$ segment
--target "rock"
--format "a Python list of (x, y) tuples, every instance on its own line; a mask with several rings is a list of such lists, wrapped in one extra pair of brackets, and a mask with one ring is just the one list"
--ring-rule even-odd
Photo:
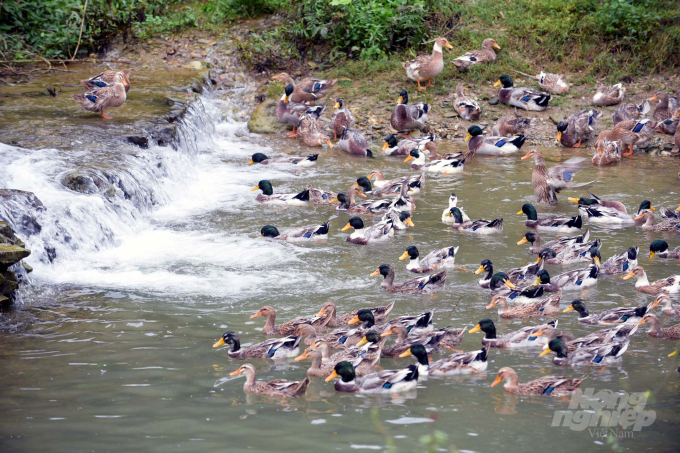
[(10, 299), (4, 296), (0, 295), (0, 306), (5, 306), (10, 304)]
[(491, 105), (495, 105), (499, 104), (499, 100), (498, 97), (493, 97), (487, 102)]
[(553, 115), (550, 115), (549, 118), (555, 125), (559, 124), (559, 123), (561, 120), (557, 117)]
[(151, 139), (156, 142), (158, 146), (174, 146), (176, 142), (177, 138), (176, 125), (172, 124), (162, 125), (155, 127), (151, 131)]
[(459, 116), (456, 112), (449, 112), (443, 115), (445, 116), (443, 117), (448, 118), (455, 118)]
[(287, 126), (280, 123), (276, 117), (276, 108), (279, 102), (269, 99), (261, 103), (251, 114), (248, 123), (248, 128), (250, 132), (257, 133), (271, 134), (284, 132), (288, 130)]
[(36, 215), (45, 210), (43, 203), (31, 192), (11, 189), (0, 189), (0, 201), (5, 207), (10, 209), (8, 214), (14, 219), (19, 219), (15, 223), (15, 227), (24, 235), (29, 236), (39, 233), (42, 228), (40, 224), (37, 220)]
[(204, 64), (200, 61), (194, 60), (183, 65), (184, 68), (196, 70), (200, 70), (204, 69)]
[(8, 224), (4, 221), (0, 221), (0, 243), (21, 246), (19, 247), (24, 247), (23, 241), (17, 237), (14, 232)]
[(33, 267), (26, 263), (27, 262), (22, 261), (21, 263), (22, 267), (26, 270), (27, 273), (29, 273), (33, 272)]
[(141, 136), (127, 136), (126, 139), (128, 142), (133, 144), (141, 148), (146, 149), (149, 147), (149, 142), (147, 137)]
[(30, 255), (31, 251), (17, 245), (5, 244), (0, 244), (0, 270), (5, 270), (9, 267), (18, 262), (24, 258)]
[(61, 184), (73, 191), (85, 194), (92, 194), (100, 192), (93, 176), (85, 172), (72, 172), (65, 175), (62, 179)]

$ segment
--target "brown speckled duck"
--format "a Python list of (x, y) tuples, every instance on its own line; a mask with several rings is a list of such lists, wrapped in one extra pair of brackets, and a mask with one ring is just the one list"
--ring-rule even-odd
[(405, 90), (401, 90), (398, 102), (391, 116), (390, 122), (393, 129), (397, 131), (408, 131), (407, 137), (412, 130), (420, 130), (425, 126), (430, 108), (428, 104), (424, 103), (412, 104), (408, 104), (408, 94)]
[(89, 79), (83, 80), (80, 82), (89, 90), (98, 89), (113, 85), (116, 81), (116, 75), (119, 74), (122, 76), (122, 82), (125, 87), (126, 94), (130, 88), (130, 70), (124, 69), (119, 71), (113, 70), (107, 70)]
[(310, 382), (309, 378), (306, 378), (302, 381), (290, 381), (282, 379), (278, 379), (266, 382), (256, 380), (256, 372), (254, 366), (250, 364), (244, 364), (235, 371), (229, 376), (246, 375), (246, 381), (243, 387), (245, 392), (282, 398), (289, 397), (300, 397), (304, 395)]
[(606, 140), (602, 141), (598, 141), (595, 148), (595, 152), (592, 158), (593, 164), (601, 166), (610, 165), (620, 161), (622, 156), (618, 141), (611, 141)]
[(636, 266), (622, 279), (627, 280), (634, 277), (638, 277), (634, 288), (638, 291), (647, 294), (657, 295), (663, 293), (668, 294), (677, 293), (680, 288), (680, 275), (673, 275), (667, 278), (658, 280), (650, 283), (648, 279), (645, 271), (642, 266)]
[(420, 294), (431, 294), (442, 289), (445, 283), (447, 273), (447, 269), (438, 273), (423, 277), (412, 279), (397, 285), (394, 284), (394, 271), (393, 267), (387, 264), (381, 264), (377, 270), (370, 274), (371, 277), (382, 275), (384, 279), (381, 285), (382, 289), (389, 292), (399, 293)]
[[(413, 60), (402, 63), (408, 77), (412, 80), (417, 81), (418, 86), (417, 90), (425, 90), (427, 87), (434, 86), (430, 81), (442, 72), (444, 67), (443, 56), (443, 48), (454, 49), (445, 38), (440, 37), (435, 40), (432, 53), (431, 55), (422, 55)], [(427, 80), (428, 84), (423, 87), (419, 82)]]
[(612, 86), (606, 86), (598, 87), (594, 96), (593, 97), (593, 104), (600, 106), (611, 106), (619, 104), (623, 99), (626, 89), (619, 83)]
[(463, 71), (474, 65), (486, 62), (493, 62), (496, 58), (495, 48), (500, 50), (502, 48), (492, 38), (488, 38), (483, 41), (481, 50), (476, 50), (468, 52), (461, 56), (456, 58), (451, 62), (461, 71)]
[(83, 94), (80, 93), (72, 95), (73, 100), (81, 105), (84, 110), (101, 113), (103, 120), (113, 119), (114, 118), (105, 114), (106, 109), (119, 107), (125, 103), (127, 90), (123, 82), (124, 78), (121, 72), (118, 72), (114, 75), (113, 84), (101, 88), (97, 87), (90, 90)]
[(571, 378), (564, 376), (546, 376), (536, 379), (524, 384), (520, 384), (517, 374), (514, 369), (507, 367), (503, 367), (498, 372), (497, 377), (491, 385), (492, 387), (504, 381), (503, 389), (509, 393), (524, 395), (536, 395), (563, 396), (573, 394), (580, 386), (581, 382), (587, 378), (587, 375), (577, 378)]
[[(322, 307), (316, 316), (325, 319), (323, 323), (329, 327), (335, 327), (346, 326), (349, 322), (357, 317), (359, 310), (355, 310), (342, 316), (337, 316), (337, 311), (336, 304), (331, 301), (327, 301), (322, 306)], [(375, 324), (383, 324), (388, 320), (388, 316), (394, 307), (395, 303), (393, 300), (389, 305), (370, 308), (368, 308), (373, 314)]]
[(307, 111), (301, 118), (298, 127), (298, 132), (304, 144), (311, 147), (319, 147), (326, 143), (331, 148), (335, 147), (331, 142), (329, 136), (322, 132), (317, 120), (320, 114), (313, 111)]
[(680, 340), (680, 323), (667, 328), (663, 328), (660, 326), (660, 322), (657, 316), (653, 314), (649, 313), (644, 316), (640, 322), (640, 325), (649, 324), (648, 335), (653, 337), (674, 340)]
[(617, 107), (613, 115), (613, 124), (615, 125), (622, 121), (629, 121), (633, 120), (635, 121), (639, 120), (645, 116), (650, 110), (650, 106), (649, 101), (645, 100), (643, 103), (639, 104), (629, 103), (623, 104)]
[(581, 146), (583, 140), (591, 137), (596, 127), (598, 118), (601, 116), (601, 112), (593, 109), (588, 109), (572, 114), (565, 120), (559, 122), (557, 126), (557, 139), (563, 146), (577, 148)]
[(293, 78), (288, 74), (284, 72), (272, 77), (275, 79), (294, 86), (294, 91), (291, 96), (291, 101), (297, 103), (307, 102), (308, 103), (322, 98), (328, 94), (332, 88), (337, 83), (337, 79), (327, 80), (323, 79), (311, 78), (306, 79), (296, 84)]
[(531, 120), (516, 114), (514, 115), (507, 115), (500, 117), (492, 128), (492, 135), (497, 136), (510, 136), (522, 134), (531, 124)]
[(331, 117), (331, 127), (334, 132), (334, 137), (337, 141), (339, 134), (340, 136), (345, 128), (351, 128), (355, 125), (355, 120), (351, 112), (344, 102), (343, 98), (338, 98), (334, 107), (336, 109)]
[(360, 131), (349, 129), (345, 126), (342, 131), (338, 143), (338, 147), (349, 154), (361, 156), (373, 157), (372, 151), (368, 148), (368, 144), (366, 139)]
[(321, 319), (316, 317), (299, 317), (279, 325), (275, 325), (276, 317), (276, 312), (274, 308), (270, 306), (264, 306), (249, 318), (253, 319), (260, 317), (265, 317), (266, 321), (262, 331), (266, 335), (275, 336), (290, 335), (294, 335), (298, 326), (302, 324), (309, 324), (320, 329), (325, 330)]
[(468, 121), (477, 121), (481, 117), (482, 111), (478, 103), (473, 99), (465, 95), (464, 91), (468, 89), (461, 83), (458, 83), (456, 91), (456, 95), (454, 101), (454, 110), (464, 119)]
[(634, 220), (643, 220), (644, 218), (645, 223), (640, 226), (645, 230), (650, 231), (671, 231), (680, 232), (680, 219), (667, 219), (662, 222), (658, 224), (654, 224), (654, 212), (650, 209), (643, 209), (638, 215), (634, 217)]

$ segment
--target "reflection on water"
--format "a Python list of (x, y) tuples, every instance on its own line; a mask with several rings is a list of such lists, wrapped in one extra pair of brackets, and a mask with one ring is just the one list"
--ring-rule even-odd
[[(558, 369), (535, 349), (514, 351), (492, 350), (486, 377), (429, 378), (412, 393), (388, 397), (340, 394), (321, 379), (314, 378), (304, 398), (284, 400), (243, 394), (243, 379), (229, 376), (242, 362), (228, 358), (225, 350), (210, 347), (225, 330), (236, 330), (245, 345), (263, 340), (262, 321), (248, 316), (265, 304), (276, 307), (279, 321), (315, 313), (325, 300), (335, 300), (340, 312), (397, 301), (394, 317), (434, 308), (436, 326), (470, 327), (486, 316), (494, 319), (501, 334), (535, 321), (502, 320), (486, 308), (490, 295), (475, 284), (479, 277), (460, 270), (450, 271), (445, 290), (431, 298), (383, 292), (369, 273), (383, 262), (395, 265), (397, 282), (413, 277), (397, 259), (409, 244), (416, 244), (423, 254), (448, 245), (461, 246), (455, 264), (474, 271), (482, 259), (492, 259), (497, 270), (519, 266), (535, 259), (516, 243), (525, 232), (523, 218), (515, 215), (522, 203), (532, 202), (531, 164), (518, 158), (475, 158), (462, 176), (428, 178), (413, 216), (416, 226), (379, 245), (363, 247), (347, 244), (340, 230), (349, 217), (322, 207), (279, 209), (258, 205), (250, 189), (261, 179), (270, 179), (276, 192), (294, 192), (311, 182), (317, 187), (342, 190), (373, 168), (381, 168), (387, 178), (413, 173), (400, 159), (365, 160), (323, 149), (317, 166), (300, 173), (247, 164), (253, 152), (300, 154), (307, 151), (291, 140), (250, 136), (239, 122), (219, 124), (214, 144), (176, 167), (177, 173), (155, 186), (165, 201), (146, 214), (136, 214), (129, 225), (116, 231), (113, 245), (73, 252), (51, 264), (31, 261), (35, 286), (25, 295), (26, 305), (2, 316), (0, 443), (5, 451), (37, 451), (49, 441), (54, 451), (271, 451), (275, 444), (281, 451), (382, 450), (392, 444), (399, 451), (416, 451), (421, 437), (438, 429), (448, 434), (447, 444), (464, 451), (523, 451), (548, 437), (565, 450), (607, 448), (670, 450), (677, 440), (679, 382), (676, 361), (666, 358), (676, 344), (637, 333), (621, 364), (600, 369)], [(630, 438), (611, 440), (551, 425), (555, 411), (565, 409), (569, 403), (561, 399), (520, 397), (489, 387), (497, 369), (512, 365), (522, 383), (546, 374), (574, 376), (590, 373), (583, 386), (632, 392), (651, 391), (647, 409), (657, 411), (656, 423)], [(597, 180), (590, 190), (603, 198), (621, 200), (632, 212), (644, 198), (658, 206), (677, 207), (677, 173), (671, 160), (637, 156), (609, 169), (587, 168), (576, 176), (581, 181)], [(34, 190), (50, 210), (73, 202), (94, 203), (99, 196), (75, 195), (50, 182), (39, 158), (6, 167), (3, 178), (11, 188)], [(679, 272), (676, 261), (645, 258), (649, 241), (664, 236), (631, 227), (610, 230), (589, 224), (592, 239), (603, 239), (603, 259), (637, 244), (642, 250), (640, 261), (653, 279)], [(456, 233), (441, 223), (441, 213), (454, 190), (470, 218), (504, 218), (504, 234), (482, 238)], [(633, 283), (610, 276), (588, 291), (585, 302), (593, 313), (617, 305), (638, 306), (652, 299), (633, 290)], [(326, 243), (295, 245), (259, 238), (259, 230), (264, 223), (283, 228), (323, 222), (331, 218), (331, 233)], [(253, 361), (260, 379), (300, 379), (308, 363)], [(594, 329), (578, 323), (575, 313), (559, 314), (560, 327), (581, 337)], [(565, 193), (556, 207), (539, 209), (539, 214), (574, 214), (576, 209)], [(549, 164), (588, 150), (543, 150)], [(482, 334), (466, 334), (460, 349), (479, 348)], [(382, 359), (382, 368), (403, 367), (411, 359)], [(33, 186), (19, 176), (20, 170), (33, 172)], [(462, 148), (462, 144), (442, 144), (440, 153)], [(680, 240), (672, 235), (666, 239), (673, 248)], [(563, 308), (579, 293), (567, 293)], [(546, 267), (553, 275), (567, 268)]]

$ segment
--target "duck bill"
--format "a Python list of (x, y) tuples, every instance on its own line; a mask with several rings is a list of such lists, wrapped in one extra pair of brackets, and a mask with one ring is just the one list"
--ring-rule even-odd
[(464, 139), (465, 142), (469, 141), (472, 137), (470, 133), (467, 133)]
[(495, 82), (493, 86), (496, 87), (501, 86), (502, 84), (501, 80), (499, 80)]
[[(373, 173), (372, 173), (370, 174), (369, 174), (366, 176), (368, 180), (372, 179), (373, 175)], [(383, 146), (383, 150), (385, 149)]]
[(570, 306), (563, 310), (563, 313), (567, 313), (575, 310), (573, 306), (574, 305), (570, 305)]
[(225, 340), (222, 338), (220, 338), (217, 342), (213, 344), (213, 348), (217, 348), (226, 344)]
[(446, 213), (445, 216), (446, 217), (451, 217), (452, 215), (450, 211)]
[(354, 187), (360, 187), (358, 183), (356, 182), (351, 186)]
[(529, 152), (526, 154), (522, 157), (521, 156), (521, 160), (525, 160), (530, 158), (533, 155), (531, 154), (533, 153)]
[(547, 355), (551, 353), (552, 351), (550, 349), (546, 349), (540, 353), (539, 357), (542, 357)]
[(544, 335), (543, 334), (543, 330), (539, 330), (539, 331), (532, 334), (532, 336), (536, 336), (536, 337)]
[(628, 280), (632, 278), (633, 276), (634, 278), (634, 274), (633, 272), (629, 272), (624, 278), (623, 276), (623, 280)]
[(406, 219), (406, 223), (411, 227), (415, 227), (415, 225), (411, 219), (410, 217)]
[(644, 218), (644, 217), (643, 213), (641, 213), (634, 217), (634, 220), (639, 220)]
[(647, 100), (651, 101), (655, 101), (658, 100), (658, 96), (656, 95), (653, 96)]
[(503, 49), (500, 47), (502, 46), (500, 46), (496, 43), (494, 43), (493, 46), (494, 47), (499, 50)]
[(371, 273), (370, 276), (370, 277), (374, 277), (380, 274), (380, 270), (378, 268), (377, 270)]
[(449, 49), (453, 49), (453, 47), (450, 43), (446, 42), (445, 45), (445, 47)]
[(231, 376), (235, 376), (240, 375), (242, 374), (240, 369), (239, 369), (235, 371), (234, 371), (229, 374)]
[(556, 139), (557, 141), (561, 141), (562, 136), (562, 132), (560, 131), (558, 131)]
[(600, 267), (601, 266), (600, 259), (598, 256), (595, 256), (593, 259), (593, 260), (596, 265), (596, 266)]
[(517, 242), (517, 245), (522, 245), (528, 242), (529, 241), (525, 238), (527, 237), (523, 237), (520, 241)]
[(307, 352), (305, 351), (304, 353), (294, 358), (296, 359), (293, 360), (298, 361), (302, 361), (308, 358)]
[(399, 258), (400, 261), (409, 258), (409, 254), (406, 250)]
[(650, 259), (654, 258), (655, 254), (655, 252), (651, 251), (650, 252), (649, 257)]
[(349, 230), (351, 228), (352, 228), (350, 224), (350, 223), (346, 224), (341, 230), (343, 232)]
[(488, 310), (491, 309), (495, 307), (497, 303), (495, 299), (491, 301), (490, 304), (484, 308)]
[(350, 325), (355, 324), (360, 322), (358, 315), (356, 315), (347, 323)]
[(360, 347), (368, 343), (366, 336), (364, 336), (356, 345), (356, 347)]
[(251, 165), (255, 163), (254, 160), (251, 159), (249, 163), (249, 165)]
[(577, 198), (572, 197), (568, 197), (568, 199), (569, 201), (574, 203), (577, 204), (579, 203), (579, 199)]
[(403, 101), (403, 96), (399, 96), (398, 101), (398, 102), (400, 105)]
[(485, 270), (483, 266), (481, 264), (475, 272), (476, 276), (477, 275), (481, 274)]
[[(655, 211), (656, 209), (652, 206), (650, 206), (650, 210)], [(680, 210), (680, 208), (679, 208), (675, 210)]]
[(249, 317), (252, 319), (257, 318), (262, 316), (262, 315), (261, 311), (259, 311)]
[(538, 264), (542, 261), (542, 257), (538, 257), (534, 264), (534, 265)]
[(357, 189), (356, 194), (364, 198), (367, 198), (367, 195), (366, 195), (362, 192), (358, 190)]
[(522, 215), (523, 213), (521, 210), (520, 211), (515, 214), (517, 215)]
[(653, 309), (657, 307), (659, 304), (658, 298), (657, 300), (656, 298), (648, 309), (648, 311)]
[(678, 347), (675, 351), (669, 354), (668, 357), (673, 357), (677, 355), (678, 355), (679, 351), (680, 351), (680, 347)]
[(495, 387), (497, 385), (502, 382), (502, 378), (499, 376), (497, 376), (493, 383), (492, 382), (491, 387)]
[(468, 333), (475, 333), (481, 331), (481, 326), (478, 324), (471, 329), (470, 329)]
[(404, 358), (407, 357), (412, 356), (412, 353), (410, 347), (409, 349), (399, 355), (400, 358)]
[(339, 199), (336, 197), (335, 197), (328, 202), (330, 203), (334, 203), (339, 202)]
[(330, 140), (329, 138), (327, 141), (326, 139), (326, 143), (330, 148), (334, 148), (334, 146)]
[(333, 371), (330, 375), (325, 378), (325, 382), (329, 382), (339, 377), (337, 373), (338, 372)]
[(403, 161), (406, 162), (410, 162), (413, 158), (414, 157), (410, 155)]
[(541, 281), (540, 277), (538, 277), (534, 280), (533, 285), (534, 286), (540, 285)]
[(336, 109), (339, 109), (340, 107), (340, 105), (337, 101), (334, 105), (335, 110)]
[(255, 187), (250, 190), (253, 191), (259, 190), (259, 186), (255, 186)]
[(392, 335), (393, 333), (391, 329), (391, 328), (387, 330), (380, 335), (382, 337), (386, 337)]
[[(390, 146), (388, 142), (385, 142), (382, 148), (381, 147), (381, 151), (386, 151), (389, 147)], [(370, 175), (369, 178), (370, 180)]]
[(326, 313), (326, 311), (323, 307), (316, 315), (316, 317), (323, 317)]
[(503, 285), (509, 288), (514, 289), (517, 287), (509, 281), (506, 281)]

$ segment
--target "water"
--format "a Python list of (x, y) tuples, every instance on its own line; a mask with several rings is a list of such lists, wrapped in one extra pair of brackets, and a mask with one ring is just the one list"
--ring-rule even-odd
[[(387, 243), (364, 247), (347, 244), (340, 230), (349, 217), (324, 207), (282, 209), (259, 205), (250, 189), (261, 179), (271, 180), (277, 193), (301, 190), (306, 184), (341, 191), (374, 168), (381, 168), (387, 178), (413, 173), (400, 159), (358, 159), (333, 150), (322, 150), (317, 166), (299, 173), (246, 164), (251, 154), (259, 151), (271, 156), (308, 152), (295, 141), (248, 134), (244, 124), (230, 118), (231, 103), (204, 96), (201, 109), (187, 119), (186, 132), (195, 146), (176, 151), (157, 147), (146, 151), (115, 145), (131, 154), (107, 158), (126, 163), (116, 174), (125, 175), (139, 196), (130, 199), (73, 193), (59, 184), (59, 177), (96, 152), (84, 144), (68, 154), (46, 146), (31, 151), (2, 145), (1, 186), (35, 192), (45, 205), (42, 233), (24, 238), (34, 253), (27, 261), (35, 268), (31, 287), (22, 291), (21, 303), (1, 318), (0, 445), (3, 451), (37, 451), (50, 442), (53, 451), (280, 451), (381, 450), (392, 444), (399, 451), (416, 451), (421, 437), (437, 428), (450, 436), (440, 447), (472, 451), (523, 451), (549, 436), (560, 450), (671, 451), (677, 446), (678, 361), (666, 358), (677, 344), (637, 333), (621, 364), (605, 368), (559, 369), (536, 350), (491, 350), (488, 377), (429, 378), (411, 394), (389, 397), (336, 394), (331, 385), (314, 378), (305, 398), (285, 401), (244, 394), (242, 378), (228, 376), (243, 362), (229, 359), (225, 350), (210, 347), (225, 330), (237, 330), (245, 345), (261, 341), (263, 320), (248, 317), (263, 305), (274, 305), (280, 321), (315, 313), (325, 300), (335, 300), (341, 312), (396, 301), (395, 316), (435, 309), (436, 326), (470, 327), (483, 317), (493, 318), (500, 333), (539, 321), (507, 321), (484, 309), (490, 296), (475, 284), (479, 277), (459, 270), (450, 271), (445, 290), (433, 296), (391, 295), (379, 289), (380, 279), (368, 276), (382, 262), (396, 266), (398, 283), (412, 276), (397, 259), (408, 245), (416, 244), (422, 253), (449, 245), (460, 245), (456, 264), (474, 271), (482, 259), (492, 259), (497, 270), (523, 265), (536, 258), (515, 244), (525, 232), (524, 218), (515, 215), (523, 203), (532, 201), (530, 178), (532, 163), (515, 158), (476, 158), (459, 177), (428, 177), (413, 217), (416, 226)], [(646, 409), (656, 411), (656, 422), (629, 438), (613, 439), (551, 425), (555, 411), (567, 409), (568, 402), (558, 399), (511, 396), (489, 385), (502, 366), (515, 367), (522, 383), (546, 374), (574, 376), (590, 373), (582, 387), (651, 394)], [(637, 156), (609, 169), (587, 168), (578, 174), (578, 181), (598, 180), (591, 190), (603, 198), (619, 199), (633, 212), (642, 199), (650, 199), (655, 206), (677, 207), (675, 160)], [(635, 227), (608, 229), (590, 224), (591, 238), (603, 238), (602, 258), (639, 244), (642, 262), (652, 280), (679, 272), (676, 261), (646, 258), (649, 242), (663, 235), (646, 233)], [(452, 190), (471, 218), (504, 218), (504, 233), (483, 238), (453, 232), (439, 220)], [(633, 283), (609, 276), (583, 296), (593, 313), (619, 305), (638, 306), (653, 299), (633, 291)], [(267, 223), (283, 228), (319, 223), (331, 218), (331, 235), (325, 243), (294, 245), (259, 238), (259, 229)], [(303, 378), (306, 362), (271, 363), (255, 359), (259, 379)], [(595, 330), (578, 324), (574, 312), (558, 316), (561, 328), (580, 336)], [(573, 215), (577, 208), (565, 198), (579, 193), (567, 191), (556, 208), (539, 208), (539, 213)], [(543, 150), (549, 164), (585, 152)], [(478, 349), (482, 334), (466, 334), (460, 349)], [(382, 359), (383, 368), (403, 367), (410, 359)], [(57, 258), (51, 263), (43, 249), (47, 243), (56, 249)], [(580, 266), (546, 267), (553, 274)], [(441, 152), (461, 148), (462, 144), (442, 144)], [(567, 293), (562, 308), (579, 294)], [(672, 247), (679, 245), (677, 236), (666, 237)]]

